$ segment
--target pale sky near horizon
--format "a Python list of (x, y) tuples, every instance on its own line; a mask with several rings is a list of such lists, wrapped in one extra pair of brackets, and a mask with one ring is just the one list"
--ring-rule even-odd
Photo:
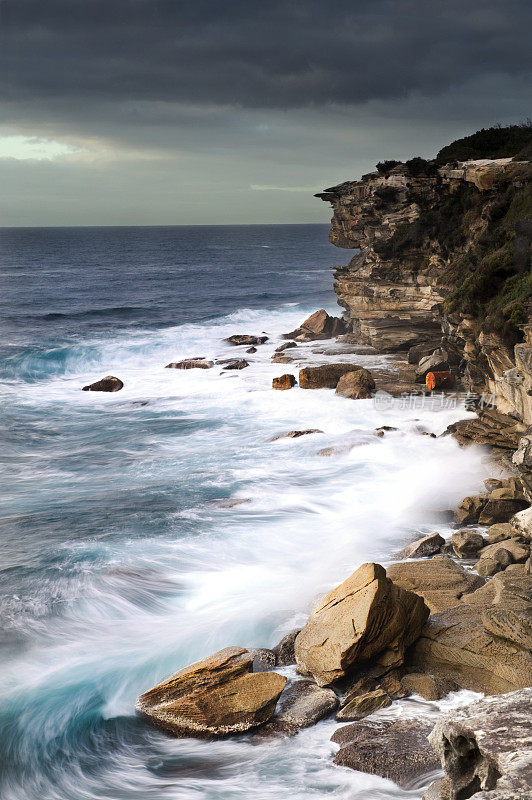
[(3, 189), (0, 204), (0, 225), (133, 225), (328, 222), (330, 208), (312, 196), (315, 192), (373, 169), (376, 161), (388, 158), (430, 157), (451, 140), (492, 124), (517, 122), (531, 116), (531, 53), (532, 5), (526, 0), (395, 0), (262, 0), (194, 0), (0, 0), (1, 56), (0, 177)]

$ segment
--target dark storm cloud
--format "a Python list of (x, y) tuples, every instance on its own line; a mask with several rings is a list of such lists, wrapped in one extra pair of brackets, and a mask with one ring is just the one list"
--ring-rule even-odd
[(142, 101), (155, 101), (285, 109), (334, 103), (351, 104), (404, 97), (412, 91), (431, 96), (486, 74), (520, 75), (530, 64), (531, 0), (424, 0), (356, 0), (242, 1), (202, 0), (3, 0), (1, 6), (3, 31), (1, 96), (8, 104), (8, 115), (30, 115), (33, 103), (55, 115), (93, 113), (112, 113), (113, 103), (129, 103), (129, 113), (141, 115)]

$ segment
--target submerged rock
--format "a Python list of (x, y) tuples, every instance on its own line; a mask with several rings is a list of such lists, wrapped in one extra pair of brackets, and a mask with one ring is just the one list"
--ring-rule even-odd
[(344, 676), (356, 664), (373, 658), (372, 666), (383, 673), (402, 664), (405, 648), (415, 641), (429, 613), (423, 601), (419, 596), (395, 586), (386, 576), (384, 568), (378, 564), (371, 563), (363, 565), (345, 581), (329, 593), (314, 610), (295, 641), (295, 653), (298, 670), (305, 675), (311, 675), (320, 686), (327, 685)]
[(424, 776), (439, 768), (439, 760), (428, 740), (432, 727), (430, 723), (418, 720), (400, 719), (395, 722), (363, 723), (356, 723), (338, 728), (330, 739), (342, 746), (334, 758), (335, 764), (392, 780), (404, 789), (410, 788)]
[(239, 370), (249, 367), (249, 362), (244, 359), (233, 359), (224, 359), (215, 361), (217, 365), (222, 365), (224, 370)]
[(430, 742), (439, 756), (449, 784), (449, 797), (453, 800), (464, 800), (468, 798), (479, 800), (529, 800), (532, 783), (532, 719), (530, 713), (532, 705), (532, 689), (526, 688), (495, 698), (486, 698), (461, 709), (455, 710), (443, 719), (438, 721), (429, 737)]
[(271, 359), (272, 363), (285, 363), (285, 364), (294, 362), (294, 359), (288, 356), (280, 354), (274, 354)]
[(214, 362), (203, 358), (192, 358), (190, 359), (185, 359), (178, 362), (172, 362), (165, 366), (167, 368), (180, 369), (184, 370), (193, 369), (208, 369), (213, 368)]
[(123, 388), (124, 384), (120, 379), (114, 376), (107, 376), (98, 381), (82, 388), (83, 391), (117, 392)]
[(336, 387), (341, 377), (347, 373), (360, 370), (361, 368), (355, 365), (343, 364), (330, 364), (314, 367), (308, 367), (304, 368), (299, 371), (299, 383), (301, 388), (308, 389), (330, 388), (332, 389)]
[(290, 374), (285, 374), (278, 377), (274, 377), (272, 381), (272, 388), (276, 390), (285, 390), (293, 388), (297, 382), (294, 375)]
[(336, 394), (351, 399), (367, 399), (372, 397), (372, 394), (375, 390), (375, 383), (371, 374), (367, 369), (360, 369), (345, 374), (340, 377), (336, 387)]
[(277, 701), (286, 683), (286, 678), (274, 672), (252, 673), (253, 654), (240, 647), (229, 647), (181, 670), (138, 698), (135, 709), (151, 724), (177, 736), (192, 736), (202, 738), (211, 738), (244, 731), (266, 722), (273, 715)]
[(233, 335), (224, 339), (229, 343), (236, 346), (247, 345), (254, 345), (252, 346), (260, 345), (268, 341), (268, 336), (262, 335), (264, 336), (249, 335), (242, 334), (238, 335)]
[(323, 431), (319, 429), (308, 429), (304, 430), (294, 430), (281, 434), (274, 436), (270, 441), (276, 441), (282, 439), (292, 439), (299, 438), (302, 436), (318, 433), (323, 433)]

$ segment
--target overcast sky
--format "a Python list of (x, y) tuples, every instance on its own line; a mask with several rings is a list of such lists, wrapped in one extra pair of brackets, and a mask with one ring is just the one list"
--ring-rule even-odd
[(0, 225), (191, 224), (286, 222), (328, 222), (329, 207), (312, 197), (314, 192), (344, 180), (357, 178), (384, 158), (430, 157), (452, 139), (497, 122), (517, 122), (531, 115), (532, 2), (526, 0), (164, 0), (0, 0), (1, 47), (0, 118)]

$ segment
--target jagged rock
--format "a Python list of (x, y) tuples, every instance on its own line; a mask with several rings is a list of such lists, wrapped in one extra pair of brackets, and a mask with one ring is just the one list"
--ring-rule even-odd
[(294, 648), (295, 640), (301, 629), (297, 628), (287, 633), (273, 649), (273, 651), (276, 655), (276, 666), (285, 666), (292, 665), (296, 663)]
[(484, 582), (482, 578), (467, 571), (446, 555), (441, 555), (428, 560), (393, 564), (386, 568), (387, 574), (396, 585), (420, 595), (433, 613), (445, 610), (457, 606), (463, 596), (478, 589)]
[(275, 349), (275, 353), (281, 353), (286, 350), (289, 349), (297, 348), (297, 343), (293, 341), (288, 341), (281, 345)]
[(245, 368), (249, 366), (249, 362), (244, 359), (222, 359), (216, 361), (216, 365), (222, 365), (224, 370), (240, 370)]
[(451, 540), (454, 553), (461, 558), (470, 558), (477, 554), (484, 546), (485, 542), (483, 536), (477, 532), (468, 530), (460, 530), (452, 533)]
[(375, 679), (369, 676), (364, 676), (359, 678), (349, 685), (342, 697), (340, 704), (341, 709), (342, 708), (347, 705), (354, 699), (369, 692), (373, 692), (377, 688), (377, 683)]
[(372, 563), (363, 565), (345, 581), (329, 593), (314, 610), (295, 641), (295, 652), (298, 669), (303, 675), (311, 675), (319, 685), (327, 685), (342, 677), (356, 664), (372, 658), (374, 668), (380, 667), (383, 673), (402, 664), (405, 648), (416, 639), (428, 614), (428, 610), (420, 597), (396, 586), (387, 578), (383, 566)]
[(510, 523), (497, 523), (489, 527), (487, 534), (488, 543), (493, 544), (512, 537), (515, 533)]
[(323, 431), (319, 429), (308, 429), (304, 430), (294, 430), (281, 434), (274, 436), (270, 441), (275, 441), (288, 438), (291, 439), (299, 438), (302, 436), (318, 433), (323, 433)]
[(268, 725), (264, 729), (264, 734), (269, 735), (282, 733), (290, 735), (295, 733), (300, 729), (313, 725), (320, 720), (332, 714), (338, 707), (338, 698), (334, 691), (317, 686), (312, 680), (299, 680), (287, 687), (281, 696), (278, 706), (278, 712)]
[(432, 346), (421, 343), (413, 346), (409, 348), (407, 357), (409, 365), (417, 365), (421, 359), (431, 355), (436, 349)]
[(379, 681), (379, 687), (390, 696), (392, 700), (405, 698), (405, 697), (409, 696), (410, 692), (399, 679), (390, 675), (388, 675)]
[(107, 376), (96, 382), (82, 388), (83, 391), (117, 392), (123, 388), (124, 384), (119, 378), (112, 376)]
[(381, 709), (385, 708), (391, 705), (392, 701), (389, 695), (383, 689), (376, 689), (374, 691), (355, 696), (338, 711), (336, 717), (337, 721), (358, 721)]
[(528, 506), (528, 502), (523, 496), (519, 497), (507, 489), (501, 488), (493, 491), (490, 495), (488, 501), (483, 508), (478, 519), (479, 524), (486, 525), (491, 525), (500, 522), (508, 522), (511, 517)]
[(139, 697), (136, 706), (137, 712), (151, 724), (177, 736), (192, 736), (202, 738), (210, 738), (244, 731), (266, 722), (273, 715), (277, 701), (286, 683), (286, 678), (274, 672), (252, 673), (253, 655), (243, 648), (229, 647), (179, 671)]
[(336, 394), (351, 399), (367, 399), (371, 397), (375, 389), (375, 383), (369, 371), (365, 369), (360, 369), (355, 371), (346, 373), (340, 377), (336, 387)]
[(444, 697), (450, 692), (459, 689), (458, 684), (454, 681), (438, 676), (422, 673), (409, 673), (401, 679), (402, 684), (412, 693), (420, 696), (429, 701), (433, 701), (438, 700)]
[(335, 731), (331, 740), (342, 745), (334, 759), (335, 764), (390, 779), (404, 789), (408, 789), (419, 782), (422, 777), (436, 770), (439, 765), (438, 758), (427, 740), (432, 727), (430, 723), (417, 720), (400, 719), (395, 722), (381, 722), (372, 724), (368, 721), (344, 726)]
[(448, 426), (445, 434), (452, 434), (460, 444), (467, 445), (472, 443), (489, 445), (502, 451), (515, 450), (519, 440), (526, 427), (516, 419), (489, 408), (484, 408), (475, 419), (469, 419), (461, 420)]
[(445, 543), (445, 539), (439, 534), (436, 532), (419, 539), (404, 548), (398, 553), (397, 557), (406, 559), (420, 557), (426, 557), (434, 555), (440, 551), (441, 546)]
[(460, 525), (465, 525), (477, 523), (482, 512), (488, 501), (488, 494), (481, 494), (483, 495), (469, 496), (464, 498), (455, 511), (454, 514), (455, 521)]
[(486, 627), (485, 622), (491, 615), (485, 616), (489, 609), (514, 611), (519, 615), (530, 607), (530, 600), (532, 593), (532, 577), (523, 575), (519, 576), (500, 573), (475, 592), (465, 595), (458, 606), (431, 616), (420, 637), (408, 653), (408, 662), (411, 667), (456, 681), (461, 687), (489, 694), (496, 694), (515, 690), (532, 684), (532, 654), (517, 642), (505, 640)]
[(530, 711), (532, 704), (532, 689), (527, 688), (494, 698), (485, 698), (464, 708), (456, 710), (443, 719), (438, 721), (429, 739), (440, 758), (448, 780), (451, 800), (464, 800), (469, 797), (478, 800), (528, 800), (532, 783), (532, 722)]
[(446, 357), (441, 350), (435, 350), (431, 355), (421, 358), (415, 371), (415, 377), (418, 382), (424, 382), (427, 374), (430, 372), (434, 372), (449, 371), (449, 365)]
[(249, 652), (253, 658), (252, 666), (252, 670), (254, 673), (261, 672), (268, 672), (276, 666), (276, 656), (274, 652), (266, 648), (254, 648), (249, 650)]
[(229, 343), (236, 346), (247, 345), (254, 345), (252, 346), (260, 345), (268, 341), (268, 336), (261, 335), (263, 336), (247, 335), (242, 334), (238, 335), (233, 335), (224, 339)]
[(302, 323), (299, 327), (290, 333), (284, 334), (283, 338), (292, 339), (299, 341), (309, 341), (333, 338), (345, 332), (346, 328), (345, 323), (340, 318), (329, 316), (323, 308), (313, 314)]
[(338, 382), (342, 376), (350, 372), (362, 369), (356, 365), (342, 364), (329, 364), (321, 366), (304, 368), (299, 371), (299, 383), (301, 388), (305, 389), (336, 388)]
[(181, 369), (181, 370), (196, 369), (208, 369), (213, 368), (214, 362), (204, 358), (191, 358), (189, 359), (185, 359), (178, 362), (172, 362), (166, 366), (166, 368)]
[(278, 377), (273, 378), (272, 383), (272, 388), (278, 390), (285, 390), (293, 388), (297, 383), (294, 375), (290, 374), (285, 374)]
[(515, 534), (512, 535), (517, 535), (529, 540), (532, 540), (532, 506), (515, 514), (510, 520), (510, 525)]

